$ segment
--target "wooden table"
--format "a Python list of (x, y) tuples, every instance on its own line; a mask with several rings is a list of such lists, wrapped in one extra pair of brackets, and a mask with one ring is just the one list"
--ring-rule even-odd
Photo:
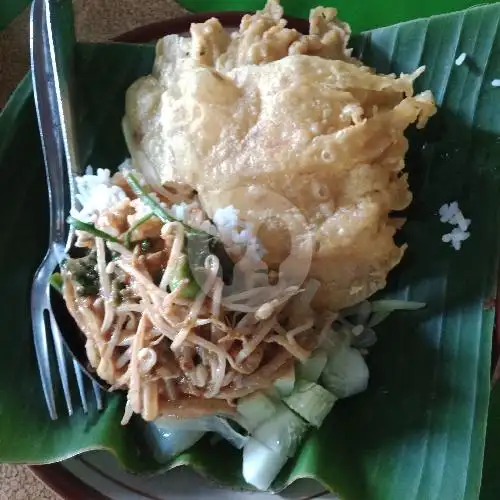
[[(80, 40), (89, 41), (103, 41), (134, 28), (143, 25), (156, 21), (179, 16), (185, 12), (174, 0), (75, 0), (77, 35)], [(29, 14), (27, 10), (13, 22), (7, 29), (0, 33), (0, 108), (5, 103), (6, 99), (27, 70), (29, 58), (28, 24)]]

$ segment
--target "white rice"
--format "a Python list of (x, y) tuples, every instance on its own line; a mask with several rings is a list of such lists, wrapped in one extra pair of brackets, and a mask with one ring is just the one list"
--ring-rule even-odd
[(455, 200), (453, 203), (447, 204), (442, 205), (439, 210), (440, 220), (443, 223), (448, 223), (456, 214), (458, 210), (458, 204)]
[(133, 224), (141, 219), (147, 215), (151, 214), (152, 212), (151, 208), (147, 205), (140, 199), (136, 198), (136, 199), (132, 200), (130, 204), (135, 209), (135, 213), (133, 215), (133, 220), (129, 220), (129, 223)]
[(75, 179), (77, 191), (76, 198), (80, 205), (80, 210), (76, 209), (71, 209), (71, 215), (76, 218), (84, 222), (95, 222), (99, 214), (111, 208), (127, 198), (126, 193), (119, 187), (111, 184), (111, 175), (109, 169), (97, 169), (95, 176), (91, 167), (87, 167), (86, 174)]
[(215, 224), (221, 232), (225, 232), (228, 230), (232, 230), (238, 226), (239, 222), (239, 211), (233, 206), (231, 205), (226, 207), (217, 209), (214, 215), (213, 220)]
[(216, 226), (224, 245), (229, 246), (235, 245), (240, 247), (246, 247), (246, 255), (256, 261), (260, 261), (265, 252), (254, 234), (253, 224), (240, 220), (239, 215), (239, 210), (231, 205), (216, 210), (214, 214), (213, 221)]
[(183, 220), (185, 220), (187, 216), (187, 212), (188, 204), (184, 202), (180, 202), (182, 203), (172, 205), (171, 210), (172, 216), (179, 220), (185, 221)]
[(470, 237), (470, 233), (466, 231), (463, 231), (459, 228), (454, 228), (451, 232), (442, 236), (442, 241), (446, 243), (450, 243), (455, 250), (460, 250), (463, 241), (464, 241)]
[[(90, 165), (84, 175), (75, 179), (77, 191), (76, 198), (81, 208), (72, 210), (71, 215), (81, 221), (95, 223), (99, 215), (115, 206), (122, 201), (128, 199), (125, 191), (111, 182), (111, 172), (107, 169), (97, 169), (96, 174)], [(265, 252), (254, 235), (252, 224), (239, 220), (239, 211), (233, 206), (228, 206), (216, 210), (213, 219), (215, 227), (208, 220), (203, 222), (200, 229), (214, 235), (218, 232), (224, 245), (228, 247), (233, 247), (245, 248), (245, 254), (252, 260), (260, 261)], [(173, 204), (170, 208), (160, 200), (154, 192), (149, 194), (155, 200), (176, 219), (187, 223), (191, 211), (202, 209), (197, 201), (189, 203), (184, 202)], [(149, 206), (139, 199), (133, 199), (130, 203), (135, 210), (133, 215), (127, 216), (130, 226), (152, 212)], [(119, 167), (120, 171), (131, 171), (131, 166), (130, 160), (125, 160)]]
[(463, 214), (458, 205), (458, 202), (455, 201), (451, 203), (442, 205), (439, 210), (440, 221), (443, 223), (448, 223), (456, 226), (451, 232), (442, 236), (442, 241), (445, 243), (450, 243), (455, 250), (461, 250), (462, 242), (470, 237), (470, 232), (467, 231), (471, 223), (471, 219), (466, 219)]
[(457, 66), (461, 66), (465, 61), (467, 56), (464, 52), (460, 54), (455, 61), (455, 65)]

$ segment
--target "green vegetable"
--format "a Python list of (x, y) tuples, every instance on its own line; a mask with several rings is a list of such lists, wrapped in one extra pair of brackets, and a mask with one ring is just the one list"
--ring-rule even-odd
[(349, 321), (355, 324), (366, 324), (366, 323), (372, 312), (371, 301), (365, 300), (360, 303), (342, 310), (340, 314), (341, 318), (350, 318)]
[(269, 419), (265, 421), (252, 432), (252, 437), (264, 445), (276, 452), (291, 457), (295, 455), (297, 449), (305, 435), (309, 426), (303, 420), (284, 405), (280, 404), (277, 409), (276, 413)]
[(307, 422), (319, 428), (328, 414), (330, 413), (337, 398), (330, 392), (321, 386), (315, 383), (302, 380), (298, 380), (292, 394), (284, 399), (284, 403)]
[(172, 291), (176, 289), (187, 280), (189, 283), (183, 289), (180, 295), (187, 299), (194, 299), (200, 291), (200, 287), (198, 285), (191, 272), (186, 254), (182, 254), (179, 258), (172, 276), (169, 282), (169, 286)]
[(240, 449), (245, 445), (248, 439), (247, 435), (237, 430), (233, 424), (225, 418), (220, 416), (206, 416), (192, 419), (177, 419), (162, 417), (156, 420), (155, 423), (159, 428), (175, 432), (180, 431), (213, 432), (220, 436), (225, 440), (232, 444), (235, 448)]
[(96, 237), (102, 238), (102, 239), (116, 243), (122, 243), (119, 239), (105, 232), (98, 229), (92, 224), (81, 221), (71, 216), (69, 216), (67, 220), (68, 224), (72, 225), (75, 229), (86, 232)]
[(189, 234), (195, 234), (207, 236), (208, 238), (212, 239), (213, 237), (204, 231), (192, 227), (171, 215), (141, 186), (141, 184), (137, 178), (133, 173), (128, 173), (126, 176), (126, 180), (138, 198), (140, 198), (143, 202), (149, 206), (155, 216), (156, 216), (163, 222), (179, 222), (184, 226)]
[(57, 291), (62, 294), (63, 292), (63, 278), (61, 274), (57, 272), (56, 272), (51, 275), (49, 283)]
[(125, 290), (126, 286), (122, 276), (118, 276), (120, 277), (116, 277), (112, 280), (111, 287), (111, 291), (113, 303), (116, 307), (121, 303), (123, 299), (122, 295), (122, 291)]
[(127, 248), (131, 248), (132, 244), (132, 243), (131, 239), (134, 231), (143, 224), (149, 220), (150, 220), (153, 215), (152, 213), (146, 215), (132, 225), (126, 233), (124, 243)]
[[(220, 240), (212, 235), (202, 230), (195, 228), (176, 218), (171, 215), (143, 188), (136, 176), (132, 173), (127, 173), (126, 179), (135, 194), (146, 204), (150, 207), (154, 215), (164, 222), (179, 222), (184, 226), (186, 235), (186, 247), (191, 261), (203, 266), (206, 258), (211, 253), (215, 254), (219, 260), (223, 274), (231, 271), (233, 267), (233, 263), (226, 251), (224, 246)], [(194, 287), (189, 293), (193, 293), (196, 291)]]
[(151, 239), (148, 238), (143, 240), (140, 243), (140, 248), (142, 252), (146, 253), (150, 251), (153, 245)]
[(369, 370), (363, 357), (358, 350), (347, 346), (342, 346), (329, 357), (321, 376), (322, 383), (325, 387), (339, 398), (345, 398), (366, 390), (369, 378)]
[(272, 417), (256, 428), (252, 435), (253, 439), (250, 439), (243, 449), (243, 476), (246, 482), (260, 489), (267, 489), (277, 476), (289, 457), (293, 456), (308, 430), (308, 425), (300, 418), (281, 403), (278, 410)]
[(153, 214), (159, 218), (163, 223), (170, 222), (180, 222), (169, 214), (155, 199), (146, 192), (137, 178), (134, 174), (128, 173), (126, 176), (126, 180), (138, 198), (140, 198), (143, 202), (149, 206)]
[(303, 363), (297, 363), (297, 378), (312, 382), (316, 382), (320, 379), (321, 374), (325, 367), (327, 362), (327, 354), (324, 350), (319, 350), (314, 353)]
[(378, 325), (384, 321), (391, 315), (391, 311), (381, 311), (373, 314), (366, 325), (370, 328)]
[(97, 258), (95, 250), (84, 257), (76, 259), (68, 258), (62, 266), (71, 272), (72, 278), (77, 284), (75, 288), (76, 293), (81, 296), (93, 296), (98, 294), (100, 286), (99, 277), (96, 267), (97, 265)]
[(260, 391), (238, 400), (237, 409), (238, 413), (241, 414), (244, 419), (245, 426), (247, 430), (251, 431), (270, 418), (277, 412), (277, 405), (268, 397), (264, 393)]
[(152, 449), (155, 459), (162, 463), (168, 462), (178, 455), (191, 447), (205, 435), (206, 430), (192, 430), (175, 428), (171, 428), (164, 423), (153, 422), (148, 424), (146, 436), (148, 442)]
[(242, 470), (244, 480), (250, 485), (260, 490), (265, 490), (269, 489), (271, 485), (278, 475), (281, 470), (288, 460), (287, 454), (283, 453), (279, 453), (271, 449), (254, 439), (250, 439), (243, 449), (243, 455)]

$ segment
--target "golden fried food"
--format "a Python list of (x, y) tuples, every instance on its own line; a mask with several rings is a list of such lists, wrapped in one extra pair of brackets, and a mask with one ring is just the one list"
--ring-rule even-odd
[(413, 94), (413, 81), (422, 73), (423, 67), (411, 75), (379, 75), (353, 58), (347, 48), (350, 31), (347, 25), (336, 20), (336, 9), (318, 8), (312, 11), (308, 36), (287, 28), (278, 2), (271, 0), (263, 11), (243, 18), (239, 31), (229, 36), (216, 19), (191, 26), (191, 38), (168, 36), (159, 42), (153, 74), (136, 82), (128, 91), (125, 122), (129, 144), (136, 168), (153, 172), (159, 182), (176, 182), (191, 186), (196, 190), (206, 212), (211, 217), (217, 209), (232, 205), (244, 219), (258, 227), (266, 262), (277, 268), (294, 246), (313, 241), (312, 261), (307, 275), (322, 283), (313, 303), (320, 309), (339, 310), (362, 300), (385, 286), (387, 274), (401, 260), (405, 247), (396, 247), (392, 237), (402, 222), (389, 216), (392, 212), (406, 208), (411, 200), (406, 174), (402, 173), (408, 144), (403, 132), (412, 122), (421, 128), (436, 109), (431, 93)]

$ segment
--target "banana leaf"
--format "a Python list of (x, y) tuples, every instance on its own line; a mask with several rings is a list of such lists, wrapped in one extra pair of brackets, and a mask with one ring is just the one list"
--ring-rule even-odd
[(500, 498), (500, 482), (498, 478), (500, 467), (500, 385), (496, 384), (491, 395), (490, 407), (488, 419), (488, 425), (487, 440), (484, 461), (483, 476), (480, 500), (495, 500)]
[[(325, 6), (333, 6), (341, 12), (344, 19), (348, 20), (354, 31), (358, 32), (424, 17), (457, 11), (471, 7), (478, 4), (494, 3), (494, 0), (487, 0), (480, 2), (476, 0), (401, 0), (397, 1), (391, 0), (323, 0), (319, 2), (315, 0), (280, 0), (287, 15), (302, 18), (307, 18), (310, 10), (319, 4)], [(252, 11), (262, 8), (263, 0), (205, 0), (178, 0), (179, 4), (193, 12), (212, 12), (233, 10)]]
[(2, 29), (9, 25), (11, 21), (25, 9), (29, 4), (31, 0), (3, 0), (0, 4), (0, 29)]
[[(407, 161), (414, 201), (407, 213), (408, 222), (399, 238), (410, 246), (403, 262), (390, 276), (389, 285), (381, 296), (427, 302), (425, 310), (396, 314), (378, 329), (379, 341), (368, 358), (372, 377), (367, 392), (337, 404), (322, 428), (310, 434), (297, 456), (289, 463), (273, 486), (276, 491), (300, 477), (313, 477), (346, 500), (454, 500), (479, 498), (490, 389), (490, 364), (494, 311), (489, 305), (495, 294), (499, 251), (500, 139), (500, 90), (490, 83), (500, 76), (500, 3), (374, 30), (355, 37), (354, 46), (365, 62), (384, 72), (409, 72), (424, 63), (428, 68), (418, 83), (420, 90), (431, 88), (442, 108), (424, 131), (410, 131), (411, 145)], [(79, 409), (73, 417), (50, 421), (43, 401), (31, 338), (29, 296), (32, 276), (46, 249), (48, 228), (46, 187), (30, 82), (27, 78), (19, 87), (0, 116), (0, 171), (3, 184), (0, 269), (3, 280), (0, 310), (2, 321), (0, 350), (0, 462), (49, 463), (92, 449), (109, 449), (130, 472), (151, 474), (185, 463), (222, 484), (242, 488), (241, 453), (222, 443), (213, 447), (206, 439), (167, 465), (156, 463), (145, 443), (143, 425), (138, 419), (125, 428), (119, 425), (124, 403), (119, 395), (108, 396), (102, 413), (91, 407), (88, 416)], [(108, 44), (104, 45), (79, 45), (77, 58), (81, 100), (86, 103), (80, 118), (83, 133), (82, 150), (93, 167), (115, 168), (127, 154), (120, 127), (127, 85), (150, 70), (155, 51), (151, 45)], [(441, 205), (458, 199), (465, 216), (472, 219), (471, 236), (458, 253), (440, 239), (449, 230), (436, 215)], [(489, 474), (485, 491), (499, 491), (493, 474)], [(464, 51), (468, 56), (464, 65), (455, 66), (455, 58)]]

